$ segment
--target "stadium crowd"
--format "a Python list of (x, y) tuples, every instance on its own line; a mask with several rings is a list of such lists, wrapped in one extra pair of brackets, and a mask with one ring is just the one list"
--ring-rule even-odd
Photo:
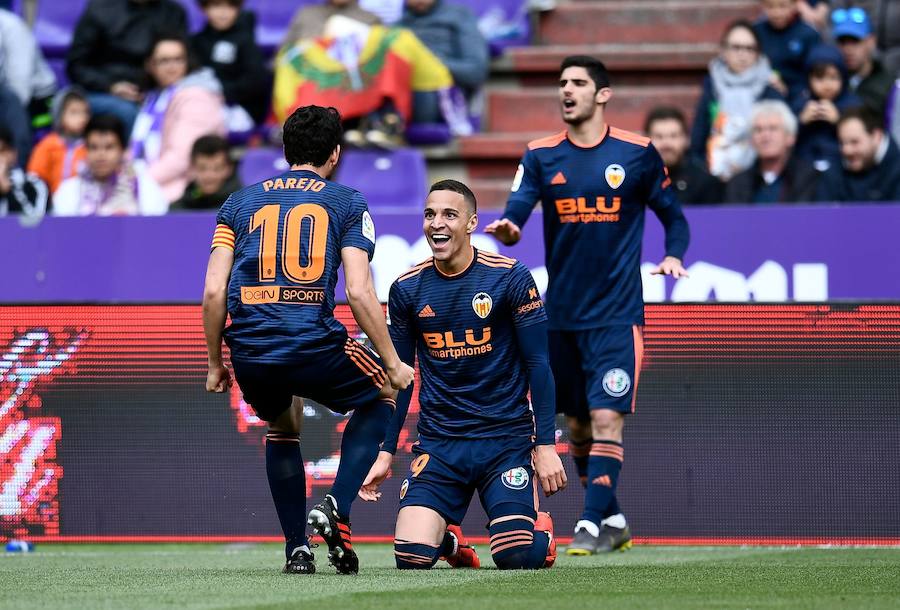
[[(270, 139), (281, 119), (302, 104), (334, 105), (342, 112), (346, 146), (387, 148), (405, 145), (404, 136), (416, 125), (441, 128), (444, 141), (473, 133), (478, 123), (479, 92), (488, 78), (490, 50), (472, 11), (449, 0), (327, 0), (297, 11), (272, 62), (255, 39), (256, 18), (241, 0), (196, 0), (207, 20), (201, 29), (190, 36), (186, 9), (176, 0), (91, 0), (78, 20), (66, 55), (65, 76), (53, 74), (30, 27), (13, 11), (0, 8), (0, 215), (163, 214), (171, 210), (215, 209), (241, 185), (236, 173), (236, 150)], [(760, 0), (762, 15), (756, 22), (735, 21), (722, 33), (720, 53), (710, 62), (692, 125), (677, 107), (655, 107), (646, 118), (645, 130), (661, 153), (683, 204), (900, 201), (900, 29), (900, 1), (881, 0), (860, 6), (809, 0)]]

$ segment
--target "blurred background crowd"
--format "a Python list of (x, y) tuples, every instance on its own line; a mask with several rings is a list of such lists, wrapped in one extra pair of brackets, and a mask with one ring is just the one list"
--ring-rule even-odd
[[(486, 133), (501, 121), (528, 121), (506, 83), (518, 69), (505, 50), (534, 45), (533, 28), (559, 8), (554, 1), (455, 2), (451, 0), (271, 0), (257, 2), (238, 0), (13, 0), (0, 9), (0, 215), (156, 215), (179, 211), (217, 208), (232, 191), (280, 171), (279, 125), (294, 108), (308, 104), (336, 105), (344, 119), (346, 148), (359, 151), (352, 171), (364, 191), (384, 192), (384, 203), (417, 205), (429, 171), (446, 172), (446, 159), (456, 155), (487, 166), (497, 161), (484, 151), (500, 145)], [(639, 119), (616, 123), (616, 105), (625, 105), (638, 77), (630, 76), (619, 91), (615, 54), (604, 55), (602, 33), (592, 40), (589, 23), (577, 35), (611, 67), (615, 93), (608, 112), (613, 125), (645, 131), (661, 153), (683, 204), (900, 201), (900, 1), (889, 0), (853, 3), (816, 0), (761, 0), (748, 16), (725, 23), (703, 75), (688, 87), (688, 104), (643, 104)], [(481, 201), (499, 207), (512, 176), (505, 165), (496, 177), (475, 182)], [(536, 78), (532, 88), (556, 93), (552, 78)], [(501, 92), (489, 116), (485, 112), (485, 91)], [(524, 152), (522, 137), (508, 141), (511, 158)], [(547, 103), (542, 110), (563, 126)]]

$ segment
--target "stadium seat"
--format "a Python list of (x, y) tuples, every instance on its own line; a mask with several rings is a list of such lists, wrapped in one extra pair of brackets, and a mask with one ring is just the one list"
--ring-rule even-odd
[(38, 0), (33, 27), (33, 32), (39, 45), (48, 58), (63, 58), (71, 42), (75, 27), (89, 0), (67, 0), (66, 10), (61, 10), (57, 3), (47, 0)]
[(392, 151), (360, 150), (346, 151), (342, 156), (336, 177), (337, 181), (360, 191), (365, 195), (371, 208), (406, 207), (419, 207), (425, 199), (427, 192), (426, 188), (427, 176), (425, 159), (421, 151), (410, 148), (404, 148)]
[(288, 169), (288, 165), (283, 157), (282, 149), (260, 147), (248, 149), (241, 160), (238, 172), (243, 185), (251, 185), (265, 180)]

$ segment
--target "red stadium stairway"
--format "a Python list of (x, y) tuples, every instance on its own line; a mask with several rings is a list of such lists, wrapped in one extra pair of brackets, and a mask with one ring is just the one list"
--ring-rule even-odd
[[(450, 150), (430, 151), (432, 175), (463, 174), (475, 191), (482, 208), (502, 208), (517, 164), (529, 140), (563, 129), (556, 103), (556, 87), (559, 64), (566, 55), (587, 54), (603, 59), (612, 74), (614, 97), (608, 108), (609, 121), (625, 130), (642, 131), (645, 114), (657, 104), (673, 105), (683, 110), (691, 120), (707, 64), (717, 51), (719, 38), (728, 23), (739, 18), (753, 18), (759, 11), (756, 0), (632, 0), (622, 2), (602, 1), (564, 1), (556, 9), (541, 14), (537, 22), (536, 45), (512, 49), (492, 65), (492, 77), (486, 89), (483, 132), (456, 142)], [(455, 158), (465, 170), (453, 169)]]

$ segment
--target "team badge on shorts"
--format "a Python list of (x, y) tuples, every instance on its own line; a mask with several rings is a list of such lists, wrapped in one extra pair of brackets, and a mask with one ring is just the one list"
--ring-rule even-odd
[(480, 318), (485, 319), (490, 313), (492, 309), (492, 299), (489, 294), (482, 292), (478, 292), (474, 297), (472, 301), (472, 306), (474, 311)]
[(610, 164), (605, 171), (605, 177), (608, 184), (611, 188), (616, 189), (622, 184), (625, 178), (625, 170), (620, 164)]
[(399, 496), (400, 499), (403, 500), (408, 491), (409, 485), (409, 479), (404, 479), (403, 483), (401, 485)]
[(529, 476), (527, 470), (522, 467), (518, 467), (506, 471), (501, 474), (501, 481), (505, 487), (515, 490), (520, 490), (525, 488), (529, 482)]
[(602, 385), (607, 394), (613, 397), (620, 397), (625, 395), (630, 390), (631, 384), (630, 377), (627, 372), (620, 368), (613, 368), (604, 375), (602, 381)]

